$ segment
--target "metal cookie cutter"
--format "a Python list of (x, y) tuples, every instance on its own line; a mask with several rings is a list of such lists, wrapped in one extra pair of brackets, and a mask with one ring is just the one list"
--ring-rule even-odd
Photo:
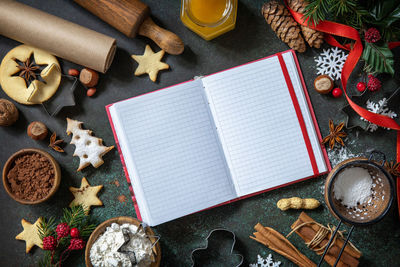
[[(233, 266), (237, 267), (242, 265), (244, 258), (242, 254), (232, 253), (235, 247), (236, 241), (236, 235), (232, 231), (220, 228), (216, 228), (211, 231), (206, 238), (206, 246), (194, 249), (191, 254), (192, 267), (199, 266), (205, 266), (210, 265), (210, 262), (218, 262), (220, 266)], [(223, 247), (227, 240), (231, 245), (229, 249), (224, 256), (222, 253), (217, 253), (227, 249)], [(234, 263), (231, 256), (235, 256), (240, 259), (239, 263)], [(238, 262), (238, 260), (234, 261)]]
[(151, 248), (153, 248), (157, 243), (160, 239), (160, 236), (155, 236), (147, 235), (145, 229), (145, 225), (141, 222), (137, 228), (135, 233), (133, 233), (126, 229), (123, 229), (122, 231), (124, 239), (124, 242), (117, 251), (121, 253), (126, 254), (129, 258), (132, 265), (134, 267), (137, 263), (138, 264), (135, 251), (128, 248), (127, 246), (131, 240), (130, 233), (134, 235), (135, 235), (142, 229), (145, 234), (145, 237), (152, 241), (152, 238), (156, 239), (155, 240), (152, 244)]

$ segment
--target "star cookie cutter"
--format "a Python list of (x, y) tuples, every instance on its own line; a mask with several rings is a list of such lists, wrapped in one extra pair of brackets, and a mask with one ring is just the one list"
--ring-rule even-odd
[[(57, 115), (64, 107), (72, 107), (76, 105), (74, 93), (76, 88), (78, 84), (78, 78), (74, 76), (63, 74), (61, 74), (61, 80), (59, 88), (53, 97), (49, 100), (45, 102), (41, 103), (41, 105), (47, 114), (52, 117)], [(71, 84), (70, 86), (66, 85), (67, 83)]]
[[(151, 249), (159, 242), (160, 238), (160, 236), (154, 235), (148, 235), (146, 232), (146, 225), (142, 223), (140, 223), (136, 230), (137, 231), (133, 233), (126, 229), (122, 229), (122, 231), (124, 239), (124, 243), (118, 248), (117, 252), (119, 252), (127, 255), (133, 267), (134, 266), (138, 264), (135, 251), (128, 248), (127, 247), (131, 239), (129, 233), (135, 235), (142, 229), (145, 234), (145, 238), (147, 238), (152, 242)], [(154, 252), (152, 254), (152, 262), (154, 262), (155, 261)], [(156, 241), (151, 241), (153, 239)]]
[[(360, 128), (361, 129), (367, 132), (369, 128), (372, 123), (368, 121), (361, 120), (359, 115), (355, 112), (349, 104), (346, 105), (340, 109), (341, 112), (345, 114), (345, 125), (346, 129)], [(370, 95), (366, 94), (367, 90), (366, 90), (361, 94), (352, 96), (351, 99), (357, 104), (361, 106), (367, 102), (369, 100), (371, 100)], [(400, 87), (399, 87), (391, 93), (390, 94), (384, 94), (387, 96), (383, 96), (387, 99), (388, 107), (390, 102), (390, 101), (394, 99), (399, 95), (400, 95)]]
[[(220, 246), (228, 240), (231, 244), (231, 245), (228, 255), (223, 255), (219, 254), (218, 257), (221, 261), (222, 258), (226, 267), (228, 262), (233, 263), (232, 256), (240, 258), (239, 263), (229, 265), (237, 267), (242, 265), (244, 258), (242, 254), (234, 253), (234, 250), (236, 242), (236, 235), (231, 231), (226, 229), (220, 228), (216, 228), (211, 231), (206, 238), (206, 244), (204, 247), (200, 247), (195, 249), (191, 252), (191, 257), (192, 267), (199, 266), (205, 266), (206, 261), (208, 264), (214, 255), (215, 257), (215, 251), (221, 251)], [(231, 257), (230, 261), (226, 261), (227, 257)], [(216, 238), (217, 235), (220, 235), (219, 238)]]

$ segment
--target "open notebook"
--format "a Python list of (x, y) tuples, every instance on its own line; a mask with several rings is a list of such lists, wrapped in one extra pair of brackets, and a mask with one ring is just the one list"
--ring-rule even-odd
[(245, 197), (327, 172), (331, 168), (324, 149), (320, 144), (321, 138), (294, 52), (287, 51), (237, 67), (113, 104), (106, 107), (128, 180), (132, 186), (131, 191), (138, 217), (151, 226), (156, 225), (208, 208)]

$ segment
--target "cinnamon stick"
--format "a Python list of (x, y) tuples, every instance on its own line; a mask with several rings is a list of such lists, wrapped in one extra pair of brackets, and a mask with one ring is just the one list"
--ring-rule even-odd
[(259, 222), (254, 228), (257, 232), (253, 233), (255, 237), (251, 236), (249, 237), (263, 244), (269, 248), (280, 254), (284, 256), (296, 264), (301, 267), (313, 267), (317, 265), (314, 263), (304, 255), (297, 250), (290, 241), (286, 239), (283, 235), (271, 228), (262, 226)]
[[(358, 259), (362, 256), (362, 253), (351, 246), (350, 245), (346, 245), (345, 250), (349, 255)], [(304, 212), (302, 212), (299, 216), (298, 220), (300, 220), (303, 222), (317, 222), (314, 220)], [(336, 243), (337, 241), (337, 245), (340, 249), (343, 246), (344, 242), (345, 241), (341, 238), (337, 238)], [(319, 226), (315, 224), (310, 224), (310, 226), (314, 231), (318, 231), (319, 230)], [(330, 237), (329, 235), (328, 240)]]
[[(353, 267), (354, 266), (358, 266), (359, 262), (357, 259), (361, 257), (361, 253), (348, 244), (346, 246), (339, 262), (340, 265)], [(321, 226), (314, 224), (309, 224), (300, 228), (295, 232), (306, 242), (308, 242), (313, 239), (313, 238)], [(340, 250), (344, 243), (344, 241), (338, 236), (335, 242), (332, 246), (328, 251), (326, 257), (325, 255), (325, 260), (329, 265), (333, 266), (334, 263), (340, 252)], [(316, 222), (311, 218), (306, 213), (302, 212), (297, 220), (292, 224), (291, 228), (293, 229), (299, 225), (306, 222)], [(320, 248), (323, 246), (329, 241), (330, 235), (328, 235), (316, 248)], [(331, 256), (334, 260), (332, 262), (330, 259)]]
[[(295, 232), (306, 242), (309, 242), (315, 235), (317, 232), (312, 229), (313, 228), (306, 226), (304, 226), (299, 229)], [(349, 266), (358, 266), (359, 262), (356, 258), (350, 255), (345, 251), (344, 251), (341, 257), (340, 261)], [(338, 256), (340, 252), (341, 247), (337, 247), (336, 243), (328, 250), (327, 255), (332, 255), (336, 259)], [(328, 243), (328, 239), (324, 239), (318, 246), (317, 248), (321, 248), (323, 246)], [(302, 223), (295, 224), (297, 223), (294, 223), (292, 228), (296, 227), (296, 226), (301, 224)]]

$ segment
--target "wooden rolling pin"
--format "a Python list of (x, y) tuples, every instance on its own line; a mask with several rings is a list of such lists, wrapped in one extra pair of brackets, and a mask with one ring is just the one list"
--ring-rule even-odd
[(169, 54), (177, 55), (182, 53), (184, 49), (184, 45), (181, 39), (175, 34), (156, 25), (150, 17), (150, 10), (147, 5), (138, 0), (73, 0), (77, 3), (121, 32), (131, 38), (135, 37), (137, 33), (153, 40), (161, 48)]

